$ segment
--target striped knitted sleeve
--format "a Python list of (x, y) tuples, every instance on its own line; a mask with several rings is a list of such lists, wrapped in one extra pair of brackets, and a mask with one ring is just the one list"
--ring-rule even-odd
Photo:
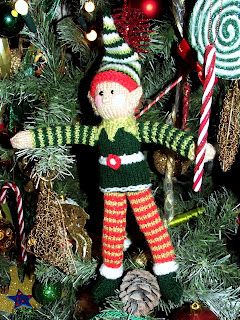
[(93, 146), (96, 144), (98, 137), (98, 128), (95, 126), (89, 126), (78, 124), (74, 125), (70, 125), (51, 127), (46, 127), (30, 130), (34, 144), (34, 147), (38, 148), (42, 148), (48, 146), (52, 146), (72, 144), (83, 144)]
[(138, 122), (138, 128), (140, 140), (141, 142), (150, 143), (154, 143), (159, 144), (172, 150), (176, 152), (182, 156), (191, 159), (189, 160), (194, 160), (195, 156), (195, 144), (193, 136), (170, 125), (156, 122), (145, 121), (147, 122)]

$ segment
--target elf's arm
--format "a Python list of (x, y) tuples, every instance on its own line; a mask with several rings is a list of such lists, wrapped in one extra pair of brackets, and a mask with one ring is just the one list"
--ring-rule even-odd
[(48, 146), (52, 146), (72, 144), (83, 144), (93, 146), (96, 144), (98, 137), (98, 128), (95, 126), (89, 126), (79, 124), (71, 125), (51, 127), (39, 128), (31, 130), (23, 131), (17, 133), (11, 140), (12, 147), (17, 149), (32, 148), (42, 148)]
[(178, 153), (178, 154), (191, 160), (194, 160), (195, 156), (195, 144), (193, 136), (170, 125), (156, 122), (145, 121), (147, 122), (139, 122), (138, 127), (139, 135), (141, 142), (150, 143), (154, 143), (159, 144)]

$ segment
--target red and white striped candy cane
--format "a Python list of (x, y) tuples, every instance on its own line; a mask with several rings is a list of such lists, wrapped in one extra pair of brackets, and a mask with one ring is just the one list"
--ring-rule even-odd
[(22, 197), (19, 189), (17, 185), (13, 182), (6, 182), (2, 187), (0, 194), (0, 203), (4, 203), (6, 200), (7, 189), (11, 189), (14, 191), (16, 198), (17, 206), (18, 220), (20, 236), (21, 246), (21, 257), (22, 261), (26, 262), (27, 260), (27, 254), (25, 246), (25, 240), (26, 240), (24, 228), (23, 210), (22, 201)]
[(206, 150), (209, 123), (211, 108), (213, 91), (215, 82), (215, 70), (216, 54), (216, 50), (215, 45), (211, 44), (206, 47), (205, 54), (205, 79), (203, 89), (204, 91), (202, 100), (202, 104), (200, 112), (201, 116), (200, 121), (200, 127), (198, 133), (198, 137), (196, 155), (195, 165), (194, 172), (194, 177), (193, 190), (197, 192), (201, 189), (202, 179), (204, 171), (204, 161)]

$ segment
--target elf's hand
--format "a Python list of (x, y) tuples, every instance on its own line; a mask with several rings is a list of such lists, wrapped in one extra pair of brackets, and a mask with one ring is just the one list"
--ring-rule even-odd
[(34, 148), (34, 143), (32, 137), (32, 135), (30, 131), (20, 131), (14, 136), (10, 139), (10, 141), (12, 145), (13, 148), (18, 149)]
[(216, 151), (214, 147), (209, 143), (207, 143), (206, 147), (206, 151), (205, 155), (204, 162), (205, 163), (209, 161), (213, 160), (216, 154)]

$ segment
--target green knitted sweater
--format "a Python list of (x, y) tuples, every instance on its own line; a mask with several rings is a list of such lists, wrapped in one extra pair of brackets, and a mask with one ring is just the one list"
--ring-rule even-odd
[(121, 192), (142, 190), (150, 187), (150, 184), (147, 165), (143, 155), (140, 150), (141, 148), (141, 142), (148, 143), (156, 143), (168, 148), (191, 160), (194, 159), (195, 144), (192, 136), (185, 132), (166, 124), (146, 122), (137, 123), (134, 118), (128, 118), (121, 121), (112, 120), (104, 120), (100, 126), (87, 126), (79, 124), (68, 126), (63, 126), (40, 128), (31, 131), (35, 147), (41, 147), (57, 145), (74, 144), (83, 144), (99, 147), (100, 155), (99, 161), (100, 165), (100, 189), (104, 192), (111, 192), (116, 191)]

